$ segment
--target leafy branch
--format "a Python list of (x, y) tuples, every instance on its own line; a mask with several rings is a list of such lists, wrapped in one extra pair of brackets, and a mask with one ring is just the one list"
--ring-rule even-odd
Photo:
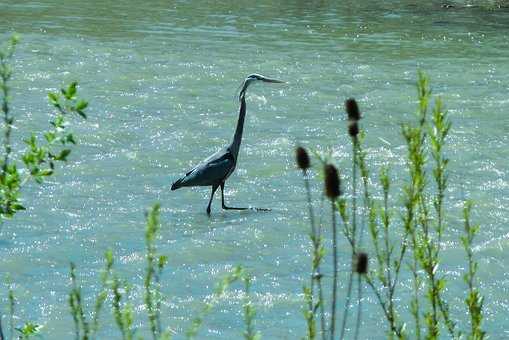
[(0, 49), (0, 92), (2, 96), (1, 104), (1, 111), (3, 115), (4, 131), (3, 143), (4, 147), (3, 157), (0, 157), (0, 223), (6, 218), (12, 218), (18, 211), (27, 209), (23, 206), (20, 192), (24, 185), (32, 179), (39, 184), (43, 183), (46, 178), (54, 174), (56, 163), (67, 161), (71, 151), (70, 146), (76, 144), (76, 140), (69, 128), (70, 122), (69, 117), (73, 115), (86, 119), (85, 111), (88, 106), (88, 102), (78, 97), (77, 82), (73, 82), (65, 88), (61, 89), (60, 93), (48, 93), (50, 103), (56, 111), (53, 118), (50, 122), (50, 128), (42, 133), (43, 138), (42, 142), (34, 132), (24, 140), (26, 148), (15, 153), (12, 147), (12, 131), (15, 120), (11, 111), (10, 82), (13, 72), (10, 64), (19, 38), (15, 36), (9, 40), (6, 46)]

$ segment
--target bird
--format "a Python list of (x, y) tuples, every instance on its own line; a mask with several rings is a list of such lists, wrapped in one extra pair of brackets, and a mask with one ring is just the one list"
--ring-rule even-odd
[[(211, 194), (206, 211), (209, 216), (211, 212), (211, 206), (214, 195), (218, 188), (221, 188), (222, 208), (225, 210), (245, 210), (250, 208), (232, 207), (226, 206), (224, 198), (225, 181), (232, 175), (236, 167), (242, 138), (246, 112), (246, 103), (245, 98), (248, 87), (254, 83), (258, 82), (273, 83), (284, 83), (284, 81), (267, 77), (259, 74), (251, 74), (245, 78), (242, 84), (238, 99), (239, 99), (240, 105), (238, 120), (232, 142), (228, 145), (204, 160), (190, 170), (183, 176), (175, 181), (171, 187), (171, 191), (184, 187), (209, 186), (212, 188)], [(256, 209), (259, 210), (269, 210), (267, 209)]]

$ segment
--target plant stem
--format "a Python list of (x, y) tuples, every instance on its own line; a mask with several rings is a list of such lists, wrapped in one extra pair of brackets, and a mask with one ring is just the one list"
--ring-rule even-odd
[(233, 283), (244, 278), (245, 276), (244, 270), (239, 266), (234, 268), (232, 272), (222, 279), (217, 286), (212, 297), (211, 302), (207, 302), (198, 314), (193, 320), (190, 326), (186, 332), (186, 339), (194, 339), (198, 333), (200, 328), (203, 323), (204, 319), (210, 312), (213, 307), (219, 299), (223, 297), (225, 293)]
[[(157, 256), (155, 242), (160, 226), (159, 217), (160, 205), (156, 204), (148, 211), (147, 218), (147, 225), (145, 238), (147, 265), (144, 283), (145, 291), (145, 304), (147, 311), (151, 333), (154, 340), (157, 340), (159, 336), (162, 332), (160, 320), (159, 300), (160, 296), (158, 272), (156, 270), (156, 266)], [(159, 269), (162, 270), (161, 266)]]
[(3, 115), (4, 125), (4, 158), (2, 166), (2, 170), (5, 175), (9, 164), (9, 157), (11, 152), (11, 148), (10, 137), (12, 129), (12, 124), (13, 120), (10, 116), (9, 99), (9, 95), (10, 89), (8, 85), (11, 75), (7, 61), (13, 55), (11, 54), (5, 57), (3, 53), (0, 56), (0, 77), (2, 81), (0, 86), (2, 93), (2, 104), (1, 106)]
[(357, 315), (355, 331), (354, 339), (356, 340), (358, 339), (361, 321), (362, 307), (362, 289), (361, 278), (361, 274), (357, 274), (358, 280), (358, 302)]
[[(371, 287), (372, 291), (373, 291), (386, 318), (388, 320), (390, 319), (390, 315), (387, 306), (382, 297), (382, 296), (375, 286), (373, 281), (368, 275), (364, 275), (365, 279), (369, 287)], [(400, 339), (404, 339), (404, 337), (401, 329), (396, 327), (395, 324), (391, 323), (390, 326), (391, 332), (395, 334)]]
[[(348, 315), (349, 308), (351, 301), (351, 297), (353, 286), (353, 271), (352, 269), (349, 273), (347, 292), (344, 309), (343, 314), (342, 326), (341, 328), (340, 339), (344, 339), (345, 332), (346, 330), (346, 326)], [(353, 258), (352, 256), (352, 260), (353, 262)]]
[(314, 310), (314, 297), (315, 275), (316, 248), (316, 231), (314, 218), (314, 214), (312, 206), (312, 200), (310, 190), (309, 182), (306, 169), (302, 169), (303, 173), (304, 183), (306, 191), (306, 195), (308, 206), (308, 210), (311, 228), (311, 232), (310, 236), (313, 246), (312, 262), (312, 266), (310, 278), (310, 294), (308, 306), (308, 311), (311, 325), (309, 325), (309, 338), (311, 339), (314, 337), (313, 332), (313, 325), (315, 321)]
[(332, 226), (332, 239), (333, 261), (333, 276), (332, 299), (331, 311), (330, 332), (330, 339), (332, 340), (334, 339), (336, 318), (337, 290), (338, 270), (337, 240), (337, 228), (336, 224), (335, 203), (332, 199), (331, 202)]
[(340, 339), (344, 339), (350, 304), (352, 291), (353, 281), (353, 262), (357, 249), (356, 250), (357, 227), (357, 181), (357, 161), (358, 141), (357, 137), (352, 137), (352, 158), (353, 162), (352, 171), (352, 224), (350, 236), (350, 243), (352, 248), (351, 263), (352, 268), (349, 273), (348, 285), (347, 292), (344, 309), (343, 318), (340, 336)]
[(482, 311), (484, 299), (477, 288), (475, 286), (475, 276), (476, 278), (478, 263), (474, 260), (472, 247), (474, 238), (479, 230), (479, 225), (472, 226), (470, 222), (470, 215), (472, 206), (472, 202), (466, 201), (463, 211), (465, 236), (460, 237), (467, 256), (468, 270), (464, 276), (464, 280), (468, 288), (468, 292), (465, 301), (468, 308), (468, 312), (470, 319), (470, 334), (468, 338), (474, 340), (483, 340), (486, 334), (481, 327), (483, 318)]
[(14, 316), (15, 312), (16, 300), (14, 295), (14, 291), (12, 287), (12, 282), (11, 284), (10, 282), (8, 291), (9, 309), (9, 319), (10, 335), (10, 339), (14, 339), (14, 332), (15, 328), (14, 323)]
[(356, 221), (357, 217), (357, 138), (352, 138), (352, 158), (353, 162), (352, 171), (352, 236), (353, 242), (352, 249), (352, 253), (356, 253), (356, 247), (357, 225)]
[(320, 315), (321, 335), (323, 340), (325, 339), (325, 315), (323, 305), (323, 291), (321, 281), (321, 272), (320, 268), (321, 260), (321, 256), (320, 252), (321, 246), (321, 236), (316, 227), (310, 187), (308, 174), (306, 169), (303, 169), (303, 176), (306, 193), (311, 230), (311, 238), (313, 246), (313, 252), (312, 269), (310, 281), (311, 298), (308, 307), (312, 317), (312, 321), (314, 324), (315, 313), (314, 290), (314, 286), (316, 285), (318, 289), (318, 302), (320, 310)]

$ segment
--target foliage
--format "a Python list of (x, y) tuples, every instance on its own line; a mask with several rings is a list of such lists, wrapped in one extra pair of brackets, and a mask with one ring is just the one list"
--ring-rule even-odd
[[(391, 181), (388, 168), (380, 169), (379, 179), (382, 190), (382, 200), (373, 198), (370, 175), (363, 146), (363, 134), (357, 125), (361, 116), (354, 100), (350, 99), (345, 103), (349, 119), (348, 132), (352, 139), (352, 154), (351, 213), (348, 214), (348, 201), (342, 197), (334, 198), (344, 228), (343, 232), (351, 248), (352, 267), (348, 275), (348, 283), (340, 339), (345, 338), (354, 273), (357, 273), (357, 315), (353, 338), (357, 339), (361, 320), (362, 277), (374, 294), (387, 322), (388, 338), (438, 339), (446, 331), (449, 338), (459, 338), (468, 333), (468, 339), (483, 339), (486, 333), (481, 329), (483, 299), (476, 285), (477, 265), (473, 257), (473, 241), (479, 226), (471, 226), (469, 219), (471, 204), (467, 202), (464, 212), (465, 225), (463, 234), (460, 238), (467, 254), (468, 272), (463, 276), (468, 288), (466, 302), (471, 328), (469, 332), (461, 330), (451, 315), (444, 293), (448, 281), (438, 268), (442, 260), (442, 240), (449, 224), (444, 215), (445, 192), (448, 185), (447, 168), (449, 161), (445, 155), (446, 141), (451, 125), (440, 98), (436, 98), (429, 118), (431, 95), (428, 79), (423, 73), (419, 73), (417, 85), (418, 99), (417, 124), (402, 124), (402, 134), (407, 144), (407, 165), (409, 178), (403, 189), (403, 212), (400, 224), (393, 217), (398, 205), (390, 203)], [(410, 269), (413, 280), (413, 295), (409, 310), (414, 319), (413, 332), (406, 324), (400, 314), (403, 307), (397, 294), (401, 289), (401, 271), (405, 263)], [(367, 255), (361, 251), (365, 224), (367, 224), (375, 266), (365, 276)], [(338, 271), (335, 250), (335, 214), (333, 209), (332, 261), (334, 274)], [(357, 183), (358, 173), (362, 182), (363, 210), (357, 208)], [(335, 318), (331, 318), (327, 334), (333, 339)], [(304, 299), (306, 305), (315, 298), (309, 290), (305, 290)], [(336, 279), (334, 275), (332, 284), (333, 298), (331, 302), (334, 309), (335, 299)], [(306, 314), (307, 325), (312, 325), (313, 315)], [(315, 334), (308, 330), (308, 338), (313, 339)], [(312, 229), (314, 216), (310, 210), (310, 217)], [(395, 229), (395, 225), (403, 226), (402, 230)]]
[(473, 203), (470, 201), (466, 201), (463, 212), (465, 235), (460, 238), (467, 255), (468, 267), (468, 271), (464, 275), (464, 280), (468, 287), (467, 297), (465, 298), (465, 302), (468, 308), (471, 328), (468, 334), (468, 339), (473, 340), (481, 340), (485, 338), (486, 332), (482, 330), (482, 322), (483, 318), (482, 311), (484, 299), (476, 285), (476, 277), (478, 265), (473, 256), (473, 242), (475, 237), (479, 230), (479, 225), (471, 225), (470, 216)]
[[(77, 83), (73, 82), (59, 93), (48, 93), (50, 103), (56, 111), (50, 123), (50, 128), (37, 135), (33, 133), (24, 140), (25, 148), (18, 150), (13, 148), (12, 133), (15, 121), (11, 108), (11, 89), (10, 84), (13, 74), (13, 70), (11, 65), (15, 50), (20, 39), (15, 34), (6, 44), (0, 47), (0, 83), (1, 105), (0, 109), (3, 119), (3, 149), (0, 155), (0, 233), (5, 219), (11, 218), (18, 212), (26, 209), (22, 201), (22, 188), (32, 180), (39, 184), (43, 183), (45, 179), (53, 175), (58, 162), (66, 162), (71, 152), (71, 146), (76, 144), (75, 136), (69, 130), (69, 117), (76, 115), (86, 119), (86, 110), (88, 103), (77, 96)], [(26, 339), (39, 334), (41, 327), (33, 322), (27, 322), (20, 327), (15, 327), (14, 320), (15, 296), (11, 285), (9, 285), (8, 293), (9, 307), (9, 338), (14, 340), (14, 330), (18, 333), (20, 339)], [(5, 339), (4, 330), (0, 313), (0, 340)]]
[(21, 190), (31, 179), (40, 184), (48, 177), (53, 175), (57, 163), (67, 161), (71, 151), (71, 146), (76, 144), (75, 136), (69, 130), (69, 117), (76, 115), (86, 119), (85, 111), (89, 103), (78, 97), (77, 88), (77, 82), (73, 82), (65, 88), (61, 88), (61, 93), (48, 93), (50, 103), (56, 111), (50, 123), (50, 128), (39, 135), (33, 133), (23, 140), (26, 146), (24, 150), (12, 150), (12, 131), (15, 120), (11, 110), (10, 82), (13, 72), (10, 64), (19, 38), (13, 36), (4, 48), (0, 48), (0, 91), (2, 95), (1, 113), (3, 114), (4, 131), (3, 146), (3, 154), (0, 158), (0, 224), (7, 218), (12, 218), (18, 211), (26, 209), (22, 203)]
[(245, 296), (243, 305), (244, 313), (244, 320), (246, 328), (244, 334), (245, 340), (258, 340), (262, 338), (260, 332), (256, 331), (254, 327), (254, 323), (256, 315), (256, 311), (254, 307), (250, 298), (251, 279), (249, 275), (243, 275), (242, 279), (244, 283), (244, 290)]
[(22, 327), (15, 329), (18, 331), (19, 335), (19, 339), (23, 340), (28, 339), (37, 335), (40, 335), (40, 332), (42, 328), (42, 326), (30, 322), (26, 322)]
[[(101, 276), (101, 290), (96, 297), (93, 311), (87, 312), (76, 276), (76, 268), (72, 263), (70, 272), (71, 282), (71, 291), (69, 297), (69, 302), (75, 326), (75, 339), (86, 340), (98, 338), (100, 314), (105, 301), (111, 301), (111, 310), (122, 339), (126, 340), (139, 339), (138, 330), (134, 328), (134, 311), (133, 302), (129, 301), (129, 288), (132, 282), (121, 279), (114, 269), (114, 259), (112, 251), (108, 251), (105, 255), (105, 268)], [(156, 204), (147, 211), (147, 222), (145, 234), (147, 267), (145, 271), (144, 282), (145, 294), (143, 302), (148, 318), (149, 333), (153, 339), (170, 339), (174, 332), (170, 327), (162, 328), (161, 303), (164, 297), (160, 289), (161, 276), (167, 261), (166, 257), (157, 253), (156, 242), (160, 229), (160, 204)], [(203, 307), (192, 321), (185, 334), (187, 338), (192, 339), (196, 337), (207, 316), (233, 283), (240, 281), (244, 282), (245, 294), (243, 306), (246, 329), (243, 335), (246, 340), (258, 340), (261, 336), (254, 328), (255, 310), (250, 299), (251, 277), (240, 267), (235, 267), (231, 273), (226, 276), (218, 283), (211, 300), (205, 303)], [(89, 321), (88, 314), (93, 321)]]

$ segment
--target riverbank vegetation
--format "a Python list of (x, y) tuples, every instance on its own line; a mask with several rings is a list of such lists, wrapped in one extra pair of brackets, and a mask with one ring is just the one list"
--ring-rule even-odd
[[(440, 266), (443, 261), (443, 237), (451, 233), (451, 224), (445, 213), (446, 190), (450, 184), (448, 180), (447, 138), (451, 124), (441, 99), (432, 97), (428, 79), (423, 73), (419, 73), (417, 82), (418, 104), (415, 122), (401, 125), (401, 133), (406, 145), (407, 178), (400, 192), (393, 187), (389, 168), (372, 168), (368, 162), (361, 123), (363, 116), (356, 101), (350, 98), (345, 102), (346, 124), (343, 128), (351, 139), (351, 169), (336, 168), (332, 159), (300, 147), (296, 148), (296, 160), (302, 176), (309, 217), (310, 230), (311, 266), (302, 294), (304, 337), (310, 339), (358, 338), (362, 325), (363, 297), (370, 294), (378, 304), (384, 318), (385, 332), (388, 339), (437, 339), (441, 337), (483, 339), (486, 335), (483, 329), (483, 297), (477, 285), (477, 266), (473, 245), (479, 227), (470, 220), (472, 202), (464, 202), (462, 234), (457, 235), (465, 251), (465, 270), (463, 277), (465, 287), (464, 312), (469, 316), (468, 325), (451, 312), (444, 293), (451, 278), (446, 277)], [(159, 203), (147, 210), (145, 236), (145, 269), (142, 283), (123, 277), (115, 264), (114, 250), (106, 252), (98, 289), (83, 289), (78, 266), (70, 262), (68, 304), (74, 327), (68, 331), (77, 339), (95, 339), (106, 322), (112, 319), (118, 331), (112, 337), (126, 339), (137, 339), (146, 334), (153, 339), (168, 339), (176, 335), (197, 338), (206, 318), (232, 285), (239, 284), (243, 290), (243, 314), (245, 329), (239, 336), (251, 340), (262, 338), (263, 331), (255, 328), (256, 313), (250, 293), (252, 278), (242, 267), (236, 267), (219, 282), (212, 296), (195, 315), (186, 330), (179, 332), (166, 322), (160, 307), (167, 298), (163, 293), (161, 276), (168, 263), (168, 256), (158, 252), (157, 243), (161, 226)], [(11, 62), (17, 41), (14, 37), (0, 52), (0, 70), (3, 123), (3, 148), (0, 164), (0, 216), (2, 225), (23, 209), (23, 186), (31, 180), (42, 185), (47, 177), (54, 175), (57, 163), (66, 161), (76, 141), (69, 126), (73, 118), (86, 118), (87, 102), (78, 97), (77, 82), (47, 96), (55, 112), (47, 130), (27, 136), (24, 149), (13, 150), (11, 133), (15, 120), (10, 105)], [(29, 321), (19, 325), (15, 323), (16, 299), (12, 286), (8, 285), (7, 294), (8, 306), (0, 306), (0, 339), (26, 339), (38, 335), (51, 338), (38, 324)], [(312, 196), (311, 183), (315, 177), (323, 180), (324, 190), (317, 203)], [(142, 305), (147, 318), (142, 323), (146, 329), (136, 328), (134, 307)], [(340, 258), (337, 248), (340, 236), (351, 246), (348, 257)], [(143, 285), (143, 301), (133, 301), (129, 290), (135, 284)], [(85, 291), (96, 291), (92, 303), (86, 303)], [(350, 263), (350, 269), (346, 274), (339, 271), (340, 263)], [(410, 277), (412, 287), (403, 287), (402, 276)], [(325, 273), (324, 261), (332, 263), (332, 273)], [(347, 283), (344, 291), (339, 290), (339, 280)], [(410, 302), (402, 293), (410, 291)], [(344, 298), (344, 306), (339, 305), (340, 296)], [(350, 172), (347, 182), (343, 173)], [(410, 318), (403, 314), (410, 310)]]
[[(486, 336), (482, 328), (483, 297), (476, 285), (477, 264), (473, 256), (473, 243), (480, 226), (471, 225), (470, 216), (472, 201), (464, 202), (463, 218), (464, 224), (463, 233), (458, 237), (465, 250), (467, 271), (462, 275), (467, 289), (464, 309), (470, 320), (470, 327), (462, 328), (458, 320), (451, 314), (448, 302), (444, 295), (449, 280), (439, 266), (444, 260), (442, 253), (444, 235), (451, 229), (444, 210), (448, 180), (447, 138), (451, 125), (441, 99), (436, 97), (433, 104), (428, 79), (423, 73), (419, 73), (417, 82), (418, 106), (415, 123), (401, 125), (401, 132), (406, 144), (408, 177), (401, 191), (402, 197), (394, 196), (389, 168), (371, 169), (366, 161), (367, 154), (363, 146), (364, 133), (360, 127), (361, 114), (355, 99), (348, 99), (345, 104), (348, 124), (345, 128), (351, 138), (352, 147), (350, 183), (341, 184), (339, 172), (329, 160), (318, 156), (318, 165), (322, 167), (325, 187), (324, 192), (331, 205), (332, 253), (333, 271), (331, 299), (325, 299), (322, 290), (323, 280), (320, 267), (326, 253), (323, 246), (325, 227), (316, 221), (309, 186), (308, 170), (310, 163), (306, 150), (300, 147), (296, 151), (297, 165), (302, 169), (309, 207), (310, 233), (313, 252), (310, 286), (304, 288), (304, 293), (308, 306), (305, 313), (309, 338), (335, 338), (336, 319), (338, 262), (336, 246), (338, 234), (342, 234), (351, 246), (351, 258), (342, 260), (351, 262), (351, 269), (344, 279), (347, 283), (346, 296), (339, 335), (340, 340), (345, 338), (345, 329), (351, 313), (354, 278), (357, 285), (356, 312), (353, 333), (347, 337), (357, 339), (361, 323), (363, 288), (368, 287), (368, 292), (374, 295), (386, 320), (388, 338), (438, 339), (442, 336), (454, 339), (482, 339)], [(410, 308), (413, 323), (402, 316), (408, 301), (399, 296), (403, 290), (401, 277), (404, 270), (411, 272), (412, 281)], [(324, 306), (330, 304), (330, 323), (325, 323)], [(349, 191), (350, 199), (346, 199), (344, 189)], [(373, 170), (378, 170), (378, 178), (372, 175)], [(336, 214), (340, 217), (341, 223), (336, 222)]]

